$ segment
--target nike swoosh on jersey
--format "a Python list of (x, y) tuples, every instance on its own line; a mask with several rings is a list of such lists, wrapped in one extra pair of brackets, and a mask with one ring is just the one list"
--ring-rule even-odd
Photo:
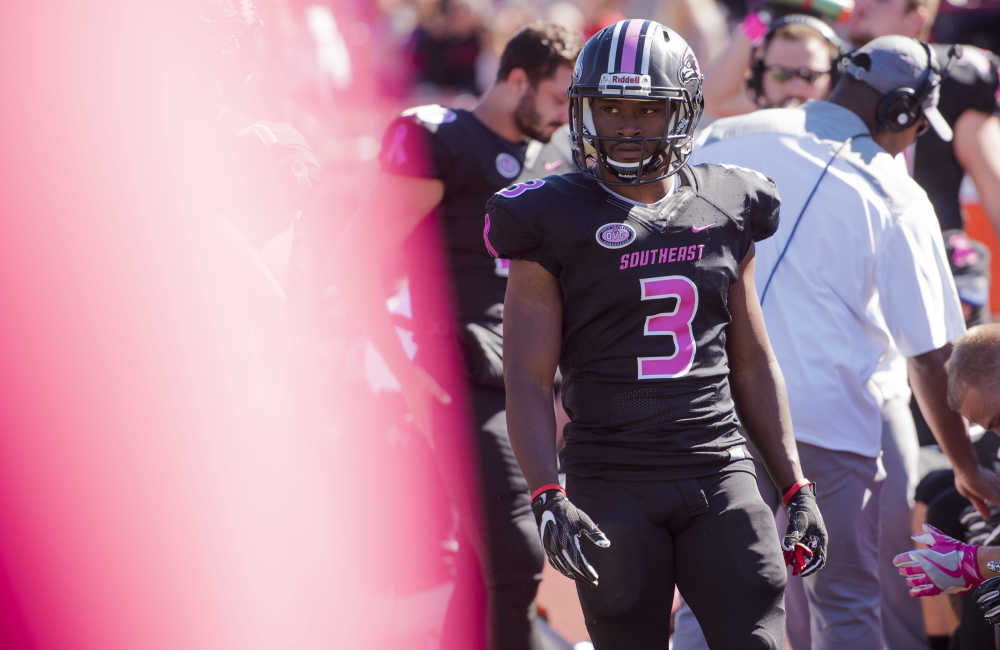
[(555, 160), (557, 161), (545, 162), (544, 166), (547, 171), (550, 171), (561, 165), (561, 160)]
[(704, 226), (700, 227), (694, 226), (691, 227), (691, 231), (694, 233), (699, 233), (705, 230), (709, 229), (713, 227), (718, 224), (711, 224)]

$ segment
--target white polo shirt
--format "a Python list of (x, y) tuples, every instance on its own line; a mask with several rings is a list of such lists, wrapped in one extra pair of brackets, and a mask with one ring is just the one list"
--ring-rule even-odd
[[(765, 110), (712, 123), (700, 136), (693, 162), (727, 163), (756, 169), (775, 180), (782, 200), (780, 227), (775, 235), (757, 244), (756, 280), (770, 339), (787, 385), (796, 438), (808, 444), (875, 457), (881, 452), (881, 405), (886, 398), (873, 376), (895, 348), (907, 358), (936, 349), (958, 338), (964, 331), (963, 317), (934, 211), (924, 191), (907, 174), (905, 168), (873, 141), (864, 122), (850, 110), (826, 101), (810, 101), (799, 108)], [(814, 194), (803, 212), (808, 196)]]

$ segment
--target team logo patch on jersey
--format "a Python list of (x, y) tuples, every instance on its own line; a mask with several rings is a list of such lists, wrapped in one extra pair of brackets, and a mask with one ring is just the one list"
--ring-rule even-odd
[(499, 154), (496, 159), (496, 170), (504, 177), (510, 179), (516, 178), (520, 174), (521, 166), (515, 157), (508, 153), (504, 152)]
[(609, 249), (617, 249), (625, 247), (634, 242), (637, 236), (635, 230), (627, 224), (621, 223), (609, 223), (600, 227), (597, 231), (595, 236), (598, 243), (602, 246)]

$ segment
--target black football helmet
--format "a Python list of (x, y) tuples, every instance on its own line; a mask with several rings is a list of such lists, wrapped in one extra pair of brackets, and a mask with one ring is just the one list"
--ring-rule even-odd
[[(631, 19), (604, 28), (589, 39), (578, 55), (570, 88), (570, 129), (574, 161), (580, 170), (600, 178), (600, 169), (609, 170), (618, 181), (601, 180), (616, 185), (631, 185), (657, 181), (677, 172), (687, 162), (692, 150), (693, 134), (703, 111), (702, 76), (696, 57), (684, 39), (675, 32), (652, 20)], [(661, 137), (629, 138), (597, 134), (589, 103), (595, 98), (615, 98), (664, 101), (667, 106), (665, 131)], [(642, 145), (642, 154), (638, 162), (618, 162), (607, 155), (605, 143), (626, 142)]]

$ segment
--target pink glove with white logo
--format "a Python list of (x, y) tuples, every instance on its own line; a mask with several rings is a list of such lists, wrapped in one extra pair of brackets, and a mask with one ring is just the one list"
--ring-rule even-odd
[(924, 524), (924, 533), (911, 536), (914, 541), (930, 547), (898, 554), (893, 560), (893, 564), (906, 579), (911, 597), (934, 596), (942, 593), (955, 594), (967, 591), (977, 586), (983, 579), (979, 572), (977, 558), (978, 546), (969, 545), (948, 536), (932, 526)]

